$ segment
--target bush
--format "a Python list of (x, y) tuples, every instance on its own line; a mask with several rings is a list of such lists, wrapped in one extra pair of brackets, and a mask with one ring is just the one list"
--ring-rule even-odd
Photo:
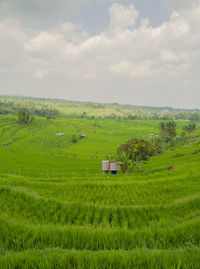
[(32, 117), (30, 117), (30, 116), (27, 112), (23, 111), (19, 111), (17, 115), (19, 125), (20, 124), (26, 124), (33, 123), (31, 122), (35, 119)]
[(72, 138), (72, 143), (74, 144), (78, 142), (78, 140), (77, 136), (73, 135)]

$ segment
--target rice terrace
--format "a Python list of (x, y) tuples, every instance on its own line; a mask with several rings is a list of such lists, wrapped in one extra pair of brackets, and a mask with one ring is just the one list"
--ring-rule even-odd
[[(153, 108), (88, 103), (69, 102), (60, 100), (5, 97), (1, 97), (0, 138), (0, 268), (157, 268), (200, 268), (200, 168), (200, 130), (198, 119), (200, 115), (199, 111), (188, 111), (163, 109), (157, 110)], [(117, 149), (132, 138), (159, 144), (161, 151), (145, 160), (141, 160), (141, 169), (137, 164), (123, 172), (121, 168), (117, 175), (102, 172), (102, 160), (117, 160)], [(171, 143), (161, 143), (160, 138), (162, 134), (161, 125), (173, 120), (176, 125), (176, 136)], [(25, 111), (30, 117), (27, 123), (20, 123), (18, 111)], [(189, 132), (186, 127), (191, 121), (195, 123), (195, 130)], [(124, 161), (120, 158), (119, 162), (122, 168)]]

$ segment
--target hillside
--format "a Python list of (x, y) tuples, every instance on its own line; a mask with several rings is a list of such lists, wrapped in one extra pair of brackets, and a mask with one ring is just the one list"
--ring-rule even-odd
[[(101, 169), (101, 161), (116, 151), (118, 146), (132, 137), (141, 137), (150, 140), (159, 134), (158, 126), (160, 121), (153, 120), (103, 119), (93, 119), (68, 117), (48, 120), (37, 116), (31, 125), (19, 125), (13, 115), (1, 115), (0, 120), (0, 268), (137, 268), (199, 268), (200, 260), (200, 172), (199, 168), (200, 154), (200, 130), (185, 139), (185, 143), (180, 143), (159, 156), (152, 157), (149, 161), (142, 164), (142, 173), (136, 167), (133, 174), (103, 175)], [(177, 121), (179, 136), (186, 121)], [(77, 143), (73, 143), (73, 137), (79, 138), (81, 133), (87, 136), (83, 139), (78, 139)], [(167, 166), (176, 164), (175, 168), (169, 171)]]

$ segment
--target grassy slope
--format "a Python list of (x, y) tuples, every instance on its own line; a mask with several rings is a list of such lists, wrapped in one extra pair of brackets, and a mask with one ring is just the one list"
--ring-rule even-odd
[[(60, 119), (49, 121), (37, 118), (32, 126), (19, 126), (15, 121), (15, 117), (1, 116), (0, 121), (0, 236), (0, 268), (177, 268), (199, 268), (200, 220), (200, 173), (199, 169), (200, 151), (199, 137), (190, 140), (184, 146), (178, 145), (172, 150), (153, 158), (148, 162), (143, 164), (143, 170), (140, 174), (136, 169), (133, 175), (104, 176), (101, 172), (101, 160), (105, 158), (107, 154), (113, 153), (120, 144), (134, 136), (149, 138), (149, 134), (158, 134), (158, 121), (125, 121), (103, 120), (95, 121), (83, 119)], [(81, 134), (86, 133), (86, 139), (81, 140), (76, 144), (68, 143), (70, 137)], [(171, 164), (176, 164), (176, 168), (170, 171), (166, 168)], [(57, 132), (65, 132), (64, 136), (60, 137), (56, 136)], [(185, 122), (178, 122), (179, 130)]]

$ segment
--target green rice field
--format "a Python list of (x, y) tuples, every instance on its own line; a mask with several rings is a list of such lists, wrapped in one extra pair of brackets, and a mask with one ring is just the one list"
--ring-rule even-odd
[[(107, 159), (121, 144), (134, 137), (150, 140), (159, 135), (159, 121), (143, 120), (127, 120), (101, 119), (97, 120), (74, 118), (48, 120), (38, 117), (29, 125), (19, 125), (15, 116), (0, 116), (0, 268), (4, 269), (23, 268), (65, 268), (69, 269), (116, 268), (130, 269), (134, 268), (171, 269), (200, 269), (200, 128), (192, 135), (186, 137), (185, 143), (179, 142), (174, 147), (142, 164), (142, 172), (135, 166), (133, 174), (103, 175), (101, 168), (101, 161)], [(177, 121), (179, 137), (186, 121)], [(73, 137), (79, 138), (81, 134), (85, 135), (85, 139), (78, 139), (78, 143), (73, 143)], [(168, 165), (175, 165), (174, 169), (168, 170)]]

